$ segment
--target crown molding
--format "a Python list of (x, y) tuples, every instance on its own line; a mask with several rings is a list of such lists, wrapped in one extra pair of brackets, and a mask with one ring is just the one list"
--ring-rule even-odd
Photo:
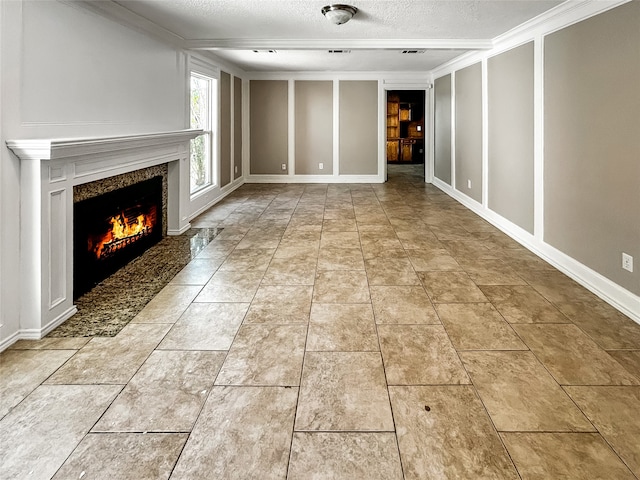
[(149, 35), (180, 49), (184, 48), (184, 38), (133, 12), (112, 0), (106, 1), (78, 0), (58, 0), (64, 3), (74, 6), (78, 6), (141, 33)]
[(198, 39), (184, 41), (184, 48), (195, 50), (220, 50), (224, 49), (251, 50), (266, 50), (270, 49), (291, 50), (314, 50), (337, 49), (367, 50), (386, 49), (392, 50), (401, 49), (443, 49), (486, 50), (493, 48), (493, 41), (484, 39)]

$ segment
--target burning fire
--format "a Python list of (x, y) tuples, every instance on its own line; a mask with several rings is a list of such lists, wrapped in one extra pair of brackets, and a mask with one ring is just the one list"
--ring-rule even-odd
[(132, 219), (127, 217), (123, 211), (121, 214), (112, 217), (108, 220), (111, 225), (111, 230), (106, 233), (92, 245), (90, 243), (89, 248), (93, 251), (97, 258), (101, 258), (112, 254), (116, 251), (151, 233), (153, 225), (149, 217), (141, 214)]

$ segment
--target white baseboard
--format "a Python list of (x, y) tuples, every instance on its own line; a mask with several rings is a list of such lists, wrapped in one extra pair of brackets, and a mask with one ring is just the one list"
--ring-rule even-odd
[(41, 339), (72, 316), (77, 312), (77, 307), (74, 305), (40, 329), (23, 329), (19, 330), (9, 337), (0, 343), (0, 352), (1, 352), (8, 348), (18, 340), (39, 340)]
[(460, 192), (439, 179), (433, 178), (433, 185), (452, 197), (541, 258), (629, 317), (640, 325), (640, 297), (636, 295), (554, 247), (537, 239), (530, 233)]
[(302, 183), (306, 184), (316, 183), (333, 184), (356, 183), (384, 183), (385, 180), (383, 175), (249, 175), (246, 179), (246, 183), (281, 183), (285, 184), (294, 183)]
[(173, 229), (168, 229), (167, 231), (167, 235), (170, 236), (177, 236), (181, 235), (187, 231), (191, 228), (191, 225), (192, 224), (188, 223), (181, 228), (177, 230)]
[(245, 182), (244, 177), (239, 177), (238, 179), (222, 188), (220, 194), (211, 201), (206, 204), (195, 211), (189, 216), (189, 220), (192, 220), (222, 200), (229, 195), (234, 191), (241, 187)]

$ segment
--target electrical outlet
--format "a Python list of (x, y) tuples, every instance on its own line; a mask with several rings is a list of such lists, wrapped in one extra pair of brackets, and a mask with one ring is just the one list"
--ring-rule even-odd
[(286, 164), (284, 163), (281, 164), (281, 168), (284, 172), (287, 168), (286, 167)]
[(238, 173), (238, 167), (237, 164), (234, 168), (234, 173)]
[(630, 272), (633, 272), (633, 257), (623, 252), (622, 255), (622, 268)]
[(319, 170), (323, 170), (324, 166), (324, 164), (323, 163), (319, 163), (318, 166)]
[(470, 189), (471, 189), (471, 181), (472, 180), (468, 179), (467, 184), (467, 188)]

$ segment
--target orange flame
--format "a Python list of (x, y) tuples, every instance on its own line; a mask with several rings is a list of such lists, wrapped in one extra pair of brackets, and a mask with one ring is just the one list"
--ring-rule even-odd
[(124, 213), (112, 217), (108, 220), (111, 225), (111, 230), (103, 235), (90, 249), (94, 252), (97, 258), (101, 258), (107, 246), (121, 240), (134, 237), (148, 233), (148, 231), (152, 226), (151, 221), (143, 214), (138, 215), (135, 220), (129, 222)]

